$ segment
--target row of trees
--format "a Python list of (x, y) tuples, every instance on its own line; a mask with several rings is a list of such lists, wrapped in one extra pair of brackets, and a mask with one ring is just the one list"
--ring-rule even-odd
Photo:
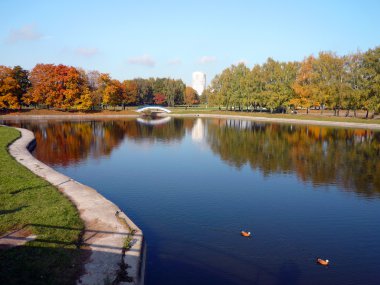
[(320, 52), (318, 57), (310, 56), (301, 62), (280, 62), (269, 58), (263, 65), (255, 65), (251, 70), (242, 63), (229, 67), (214, 78), (205, 93), (210, 105), (223, 106), (227, 109), (241, 110), (245, 108), (252, 110), (265, 108), (271, 111), (285, 111), (291, 108), (305, 108), (308, 112), (310, 108), (316, 108), (322, 111), (326, 108), (334, 109), (337, 116), (340, 110), (345, 109), (347, 113), (352, 109), (356, 117), (356, 110), (367, 110), (367, 116), (369, 111), (379, 111), (380, 107), (380, 47), (365, 52), (359, 52), (345, 56), (339, 56), (331, 52)]
[(194, 89), (185, 85), (182, 81), (169, 78), (156, 78), (127, 80), (121, 81), (111, 78), (109, 74), (100, 73), (97, 71), (91, 71), (87, 72), (82, 69), (64, 65), (44, 64), (37, 64), (30, 72), (23, 69), (19, 66), (12, 68), (4, 66), (0, 66), (0, 109), (19, 109), (22, 105), (33, 106), (43, 106), (49, 108), (89, 110), (99, 106), (127, 106), (147, 104), (155, 104), (172, 106), (185, 104), (190, 105), (199, 104), (199, 97)]

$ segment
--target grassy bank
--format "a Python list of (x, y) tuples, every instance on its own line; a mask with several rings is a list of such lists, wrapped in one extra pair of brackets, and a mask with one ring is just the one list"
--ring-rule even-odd
[(0, 235), (21, 229), (24, 233), (37, 235), (36, 239), (22, 246), (0, 249), (0, 284), (73, 284), (81, 269), (81, 254), (78, 246), (84, 223), (80, 220), (77, 210), (70, 201), (66, 198), (54, 187), (15, 161), (8, 153), (7, 146), (21, 135), (17, 130), (0, 126)]

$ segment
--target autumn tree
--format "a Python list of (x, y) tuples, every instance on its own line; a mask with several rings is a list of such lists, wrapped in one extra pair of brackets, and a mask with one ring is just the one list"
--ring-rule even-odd
[(291, 99), (289, 103), (296, 107), (298, 106), (306, 108), (308, 114), (310, 106), (316, 105), (316, 101), (315, 97), (316, 91), (316, 87), (315, 81), (316, 83), (317, 74), (315, 70), (315, 66), (316, 60), (313, 56), (310, 56), (303, 61), (297, 74), (296, 79), (292, 87), (293, 87), (294, 91), (296, 95), (295, 98)]
[(24, 101), (28, 104), (37, 105), (46, 105), (48, 108), (53, 107), (63, 109), (89, 109), (92, 104), (87, 83), (85, 76), (74, 67), (64, 65), (42, 64), (37, 64), (30, 73), (30, 81), (32, 85), (25, 97)]
[(121, 104), (123, 97), (123, 89), (121, 83), (117, 80), (112, 80), (108, 74), (104, 74), (101, 76), (103, 83), (102, 82), (103, 90), (102, 104), (103, 104), (107, 106), (114, 106)]
[(21, 88), (14, 76), (13, 70), (11, 68), (4, 66), (0, 66), (0, 109), (16, 109), (20, 108), (20, 101), (18, 97)]
[(155, 93), (154, 96), (154, 104), (159, 105), (166, 105), (166, 96), (162, 93)]
[(138, 102), (138, 87), (137, 83), (133, 80), (126, 80), (122, 82), (123, 88), (123, 105), (136, 105)]
[(199, 97), (196, 91), (192, 87), (188, 86), (186, 86), (185, 91), (184, 99), (184, 103), (187, 105), (192, 105), (199, 104)]
[(29, 105), (48, 105), (53, 100), (47, 98), (53, 98), (56, 96), (55, 91), (56, 93), (55, 82), (55, 66), (52, 64), (37, 64), (30, 73), (29, 79), (32, 85), (25, 96), (24, 102)]

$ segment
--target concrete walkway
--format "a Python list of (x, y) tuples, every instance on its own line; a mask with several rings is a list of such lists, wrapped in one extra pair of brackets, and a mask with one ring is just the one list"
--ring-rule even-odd
[[(28, 150), (35, 144), (34, 134), (29, 130), (17, 128), (21, 133), (21, 137), (9, 146), (9, 153), (20, 163), (55, 186), (66, 196), (70, 199), (77, 208), (81, 218), (85, 224), (85, 231), (83, 239), (83, 248), (89, 250), (90, 254), (89, 258), (85, 261), (85, 272), (76, 283), (79, 284), (104, 284), (105, 280), (113, 282), (116, 278), (122, 285), (128, 278), (130, 282), (124, 284), (144, 284), (144, 254), (143, 233), (125, 214), (121, 212), (117, 215), (114, 214), (119, 210), (117, 206), (105, 198), (93, 189), (78, 182), (56, 171), (33, 157)], [(122, 250), (127, 242), (130, 246), (130, 250)]]

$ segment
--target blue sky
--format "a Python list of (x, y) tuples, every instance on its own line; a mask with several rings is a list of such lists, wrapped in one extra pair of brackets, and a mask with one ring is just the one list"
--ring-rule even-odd
[(107, 73), (120, 80), (138, 77), (165, 77), (180, 78), (190, 85), (192, 71), (202, 71), (206, 73), (208, 82), (225, 68), (242, 60), (250, 67), (257, 63), (262, 63), (269, 57), (279, 60), (301, 60), (306, 56), (323, 51), (333, 51), (342, 54), (368, 49), (380, 45), (380, 1), (373, 0), (341, 1), (310, 0), (226, 1), (176, 1), (172, 0), (132, 1), (84, 1), (0, 0), (0, 65), (12, 66), (19, 65), (30, 70), (37, 63), (60, 63)]

